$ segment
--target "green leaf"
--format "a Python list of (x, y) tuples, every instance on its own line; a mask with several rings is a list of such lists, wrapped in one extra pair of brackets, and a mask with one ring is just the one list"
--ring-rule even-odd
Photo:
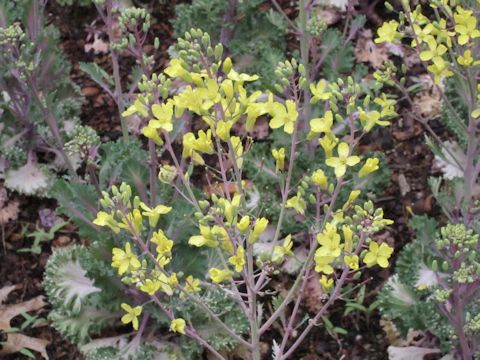
[(34, 359), (36, 358), (34, 354), (29, 350), (27, 348), (23, 348), (18, 352), (30, 358)]
[(111, 85), (113, 85), (113, 80), (111, 76), (103, 69), (99, 65), (95, 63), (90, 63), (80, 62), (79, 65), (81, 70), (91, 77), (92, 81), (93, 80), (103, 88), (107, 88)]

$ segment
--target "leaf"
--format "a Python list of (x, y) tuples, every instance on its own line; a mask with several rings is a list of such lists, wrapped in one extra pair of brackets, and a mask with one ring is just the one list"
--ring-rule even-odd
[[(30, 300), (18, 304), (6, 305), (0, 305), (0, 332), (4, 332), (6, 335), (6, 341), (2, 342), (2, 347), (0, 350), (0, 357), (19, 352), (23, 349), (28, 349), (36, 351), (40, 353), (44, 359), (48, 359), (46, 347), (49, 343), (47, 340), (30, 337), (22, 334), (7, 332), (12, 328), (10, 323), (13, 318), (21, 314), (42, 309), (46, 304), (43, 296), (38, 296)], [(21, 288), (21, 285), (16, 285), (12, 286), (4, 287), (0, 290), (0, 303), (3, 303), (6, 299), (9, 293), (16, 289)]]
[(406, 347), (402, 347), (388, 346), (388, 352), (389, 360), (423, 360), (426, 355), (441, 353), (439, 349), (426, 348), (413, 346)]
[(5, 186), (22, 194), (29, 195), (40, 195), (46, 191), (50, 185), (52, 180), (52, 176), (46, 169), (41, 167), (36, 161), (30, 159), (25, 165), (17, 169), (7, 171), (5, 175)]
[(80, 236), (92, 239), (97, 235), (97, 231), (92, 222), (96, 215), (98, 198), (93, 186), (84, 184), (71, 183), (59, 178), (55, 183), (50, 190), (49, 195), (57, 200), (60, 206), (58, 210), (72, 219), (74, 223), (79, 229)]
[(349, 0), (322, 0), (321, 3), (321, 4), (326, 5), (333, 6), (341, 10), (342, 11), (346, 11), (346, 8), (348, 4)]
[(97, 83), (104, 88), (109, 86), (113, 84), (113, 80), (109, 74), (96, 63), (90, 63), (80, 62), (79, 65), (80, 69), (88, 75)]
[(377, 44), (373, 42), (372, 37), (372, 32), (369, 30), (360, 33), (355, 49), (355, 56), (358, 62), (366, 62), (370, 63), (373, 68), (377, 69), (383, 67), (383, 65), (389, 58), (387, 50), (384, 44)]
[[(19, 204), (18, 200), (14, 200), (10, 202), (5, 206), (2, 206), (6, 204), (1, 204), (1, 200), (0, 203), (0, 225), (6, 225), (8, 222), (16, 220), (18, 218), (19, 210)], [(1, 188), (0, 187), (0, 192), (5, 189)]]
[(19, 353), (20, 353), (30, 358), (31, 358), (35, 359), (35, 355), (29, 350), (26, 348), (24, 348), (19, 351)]
[(466, 165), (466, 157), (465, 153), (458, 143), (454, 141), (444, 141), (440, 147), (440, 153), (435, 151), (435, 157), (434, 164), (440, 168), (444, 175), (443, 177), (446, 179), (451, 180), (457, 177), (462, 179), (464, 176), (464, 169)]
[(109, 43), (105, 42), (100, 36), (100, 34), (96, 33), (94, 35), (94, 39), (92, 43), (88, 43), (84, 45), (84, 51), (87, 53), (93, 50), (94, 54), (101, 54), (108, 53), (109, 49)]
[(50, 341), (42, 339), (30, 337), (22, 334), (15, 334), (8, 334), (6, 342), (1, 343), (3, 347), (0, 351), (0, 356), (5, 356), (9, 354), (13, 354), (19, 352), (25, 351), (25, 349), (30, 349), (39, 352), (44, 359), (49, 359), (46, 348)]

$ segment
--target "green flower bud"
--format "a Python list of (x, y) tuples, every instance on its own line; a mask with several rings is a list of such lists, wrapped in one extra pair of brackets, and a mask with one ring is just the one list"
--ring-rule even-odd
[(223, 47), (220, 43), (215, 46), (214, 53), (215, 60), (217, 61), (221, 59), (223, 54)]

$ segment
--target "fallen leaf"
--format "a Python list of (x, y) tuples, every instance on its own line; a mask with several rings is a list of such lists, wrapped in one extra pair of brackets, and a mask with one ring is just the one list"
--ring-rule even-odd
[(389, 58), (388, 52), (386, 46), (383, 44), (377, 44), (373, 42), (372, 38), (372, 34), (370, 30), (366, 30), (361, 32), (357, 41), (355, 49), (355, 56), (358, 62), (367, 62), (371, 64), (373, 68), (377, 69), (383, 67), (383, 65)]
[(87, 87), (82, 88), (82, 92), (84, 96), (89, 97), (94, 96), (98, 94), (99, 94), (100, 90), (98, 87), (91, 86), (87, 86)]
[(334, 24), (338, 22), (341, 18), (342, 17), (340, 12), (338, 8), (336, 7), (323, 6), (318, 8), (317, 7), (316, 14), (317, 18), (323, 23), (329, 26)]
[(413, 100), (413, 105), (412, 109), (413, 113), (422, 118), (427, 120), (431, 120), (437, 118), (441, 115), (441, 95), (437, 92), (423, 91), (416, 95)]
[(91, 51), (93, 51), (95, 55), (96, 54), (104, 54), (108, 53), (109, 49), (109, 44), (100, 37), (100, 34), (96, 33), (95, 33), (93, 37), (93, 42), (84, 44), (84, 50), (87, 54)]
[(0, 332), (5, 332), (6, 340), (2, 341), (2, 347), (0, 350), (0, 357), (19, 352), (20, 351), (25, 348), (39, 352), (43, 358), (48, 360), (48, 357), (46, 347), (49, 343), (49, 341), (42, 339), (30, 337), (19, 333), (10, 333), (6, 331), (12, 327), (10, 323), (13, 318), (23, 313), (40, 310), (47, 304), (44, 300), (44, 296), (38, 296), (22, 303), (9, 305), (2, 305), (6, 300), (8, 296), (13, 290), (21, 288), (20, 284), (1, 288), (0, 291)]
[(404, 196), (411, 191), (411, 188), (404, 174), (402, 173), (398, 175), (398, 179), (397, 179), (400, 190), (402, 196)]
[(426, 348), (414, 346), (405, 347), (401, 347), (389, 346), (387, 351), (388, 351), (389, 360), (423, 360), (426, 355), (440, 353), (439, 349)]

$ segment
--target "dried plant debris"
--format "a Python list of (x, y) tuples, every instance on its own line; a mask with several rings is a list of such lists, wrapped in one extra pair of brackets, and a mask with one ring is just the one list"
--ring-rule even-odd
[(13, 291), (21, 288), (21, 285), (14, 285), (12, 286), (6, 286), (0, 289), (0, 333), (2, 333), (5, 340), (0, 344), (0, 357), (20, 352), (25, 352), (25, 349), (32, 350), (40, 353), (43, 359), (49, 359), (47, 354), (46, 347), (49, 343), (49, 341), (24, 335), (20, 333), (12, 331), (11, 320), (21, 314), (40, 310), (46, 305), (43, 296), (38, 296), (30, 300), (25, 301), (21, 303), (9, 305), (4, 305), (9, 294)]
[(15, 199), (11, 200), (9, 198), (7, 190), (4, 187), (0, 186), (0, 226), (6, 225), (8, 222), (16, 220), (18, 218), (19, 210), (19, 201)]
[(381, 68), (384, 64), (389, 58), (389, 52), (385, 44), (377, 44), (373, 42), (372, 38), (372, 34), (371, 30), (365, 30), (360, 33), (355, 49), (355, 56), (357, 61), (360, 62), (370, 63), (371, 66), (376, 69)]

